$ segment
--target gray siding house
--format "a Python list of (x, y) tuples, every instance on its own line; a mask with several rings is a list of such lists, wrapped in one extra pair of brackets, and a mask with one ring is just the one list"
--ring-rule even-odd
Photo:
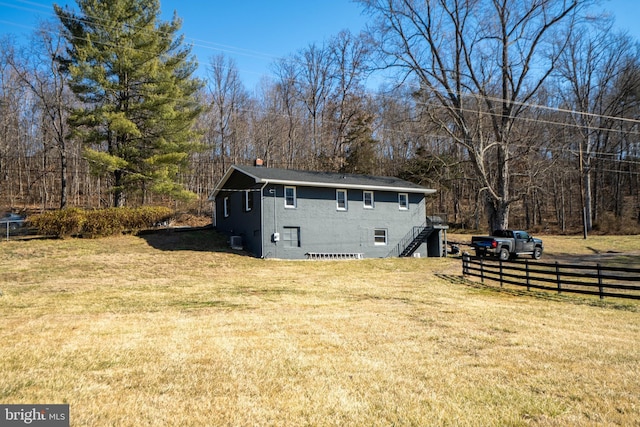
[(430, 222), (426, 216), (425, 197), (436, 191), (397, 178), (281, 169), (258, 166), (232, 166), (217, 185), (209, 199), (215, 202), (213, 224), (217, 230), (229, 236), (232, 247), (243, 248), (257, 257), (288, 259), (323, 258), (373, 258), (393, 256), (444, 256), (443, 240), (446, 227)]

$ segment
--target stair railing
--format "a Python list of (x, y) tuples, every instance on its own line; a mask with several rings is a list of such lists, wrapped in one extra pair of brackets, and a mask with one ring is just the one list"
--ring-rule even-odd
[(427, 221), (423, 225), (419, 226), (414, 226), (399, 242), (389, 253), (386, 257), (399, 257), (402, 252), (429, 226)]

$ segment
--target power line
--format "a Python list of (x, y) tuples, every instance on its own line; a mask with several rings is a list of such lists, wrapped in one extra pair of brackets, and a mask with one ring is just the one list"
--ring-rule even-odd
[[(558, 107), (553, 107), (517, 101), (509, 101), (511, 104), (529, 108), (539, 109), (568, 114), (573, 116), (577, 115), (605, 120), (612, 120), (634, 124), (640, 124), (640, 120), (579, 111)], [(640, 131), (605, 128), (592, 125), (582, 125), (575, 123), (560, 122), (529, 117), (517, 116), (514, 120), (521, 120), (539, 124), (569, 127), (581, 130), (613, 132), (631, 135), (640, 135)], [(267, 58), (278, 59), (277, 57), (255, 51), (198, 39), (191, 39), (199, 44), (195, 45), (208, 49), (238, 53), (259, 58)], [(500, 117), (500, 112), (480, 111), (462, 107), (459, 111), (489, 116)], [(0, 5), (30, 11), (43, 12), (31, 8), (0, 2)], [(87, 18), (91, 18), (93, 23), (107, 20), (97, 17), (89, 16), (84, 18), (78, 17), (78, 21), (87, 23)], [(242, 108), (237, 111), (265, 114), (264, 109)], [(446, 106), (429, 104), (425, 102), (416, 102), (416, 105), (430, 106), (440, 109), (446, 109)], [(483, 99), (499, 103), (504, 101), (499, 97), (482, 96)], [(21, 3), (33, 6), (43, 7), (45, 6), (31, 1), (17, 0)], [(458, 97), (478, 99), (478, 95), (470, 94), (458, 94)], [(106, 46), (117, 47), (112, 43), (102, 43)], [(433, 90), (441, 96), (445, 96), (441, 91)], [(391, 96), (378, 93), (377, 96)], [(283, 117), (287, 117), (284, 113), (279, 115)], [(408, 87), (410, 83), (402, 83)], [(134, 48), (133, 50), (144, 51), (140, 49)]]
[[(189, 45), (209, 50), (263, 59), (277, 60), (282, 58), (275, 55), (256, 51), (245, 48), (215, 42), (206, 40), (189, 37), (184, 34), (181, 34)], [(36, 13), (40, 15), (45, 15), (49, 17), (58, 17), (55, 13), (16, 5), (0, 1), (0, 5), (12, 8)], [(89, 15), (84, 17), (76, 17), (76, 22), (87, 23), (90, 19), (92, 24), (108, 21), (103, 18)], [(36, 28), (22, 24), (13, 21), (1, 20), (5, 24), (35, 31)], [(37, 3), (21, 0), (17, 0), (18, 2), (41, 7), (45, 6)], [(133, 27), (133, 29), (143, 30), (145, 29)], [(107, 46), (114, 46), (106, 43), (102, 43)], [(74, 10), (70, 12), (76, 13)], [(140, 51), (140, 49), (133, 49)], [(101, 28), (105, 28), (103, 25)]]
[[(183, 35), (185, 39), (193, 41), (190, 45), (223, 52), (228, 52), (256, 58), (277, 60), (283, 58), (278, 56), (244, 48), (219, 43), (207, 40), (191, 38)], [(574, 115), (577, 114), (584, 117), (589, 117), (621, 121), (625, 121), (636, 124), (640, 124), (640, 120), (580, 111), (558, 107), (553, 107), (514, 100), (506, 100), (510, 104), (531, 108), (542, 109), (558, 112), (562, 112)], [(98, 22), (109, 22), (104, 18), (90, 15), (84, 16), (77, 16), (75, 11), (69, 11), (75, 14), (71, 17), (80, 22), (94, 25)], [(501, 103), (506, 99), (484, 95), (480, 97), (474, 94), (463, 94), (459, 93), (455, 96), (493, 101), (497, 103)], [(18, 6), (4, 2), (0, 2), (0, 5), (13, 8), (40, 13), (45, 13), (44, 11)], [(15, 0), (21, 3), (49, 9), (49, 7), (35, 2), (24, 0)], [(411, 86), (414, 90), (420, 88), (419, 85), (414, 85), (404, 82), (403, 86)], [(28, 27), (9, 21), (1, 21), (14, 25), (34, 29), (33, 27)], [(432, 92), (437, 93), (442, 96), (448, 95), (439, 90), (431, 89)], [(144, 28), (131, 26), (133, 30), (148, 31)], [(106, 46), (115, 47), (114, 43), (101, 43)], [(135, 51), (148, 52), (138, 48), (131, 48)], [(499, 116), (499, 113), (484, 112), (487, 114)], [(55, 13), (46, 12), (47, 15), (56, 17)], [(464, 110), (468, 112), (478, 112), (474, 110)]]

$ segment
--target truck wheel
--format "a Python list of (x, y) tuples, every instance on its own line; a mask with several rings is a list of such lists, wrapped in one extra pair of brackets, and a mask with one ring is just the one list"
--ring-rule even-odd
[(476, 250), (476, 257), (485, 257), (486, 255), (486, 251), (484, 250)]
[(502, 247), (499, 253), (499, 259), (503, 261), (505, 261), (509, 260), (510, 256), (508, 249)]
[(533, 252), (532, 254), (532, 258), (536, 260), (539, 260), (541, 257), (542, 253), (542, 249), (539, 247), (535, 247)]

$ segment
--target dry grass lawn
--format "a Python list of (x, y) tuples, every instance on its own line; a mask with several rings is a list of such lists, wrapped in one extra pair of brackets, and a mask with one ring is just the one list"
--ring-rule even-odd
[[(0, 403), (70, 403), (72, 426), (295, 426), (308, 425), (387, 426), (391, 425), (548, 426), (640, 426), (640, 306), (636, 303), (590, 304), (576, 297), (551, 298), (515, 294), (446, 279), (460, 274), (460, 259), (385, 259), (325, 262), (261, 260), (213, 249), (219, 244), (210, 230), (196, 233), (174, 233), (167, 236), (126, 237), (92, 240), (37, 240), (0, 243), (0, 315)], [(544, 237), (548, 248), (558, 249), (611, 244), (599, 237), (581, 244), (569, 238)], [(628, 250), (640, 250), (638, 237), (627, 242)]]

